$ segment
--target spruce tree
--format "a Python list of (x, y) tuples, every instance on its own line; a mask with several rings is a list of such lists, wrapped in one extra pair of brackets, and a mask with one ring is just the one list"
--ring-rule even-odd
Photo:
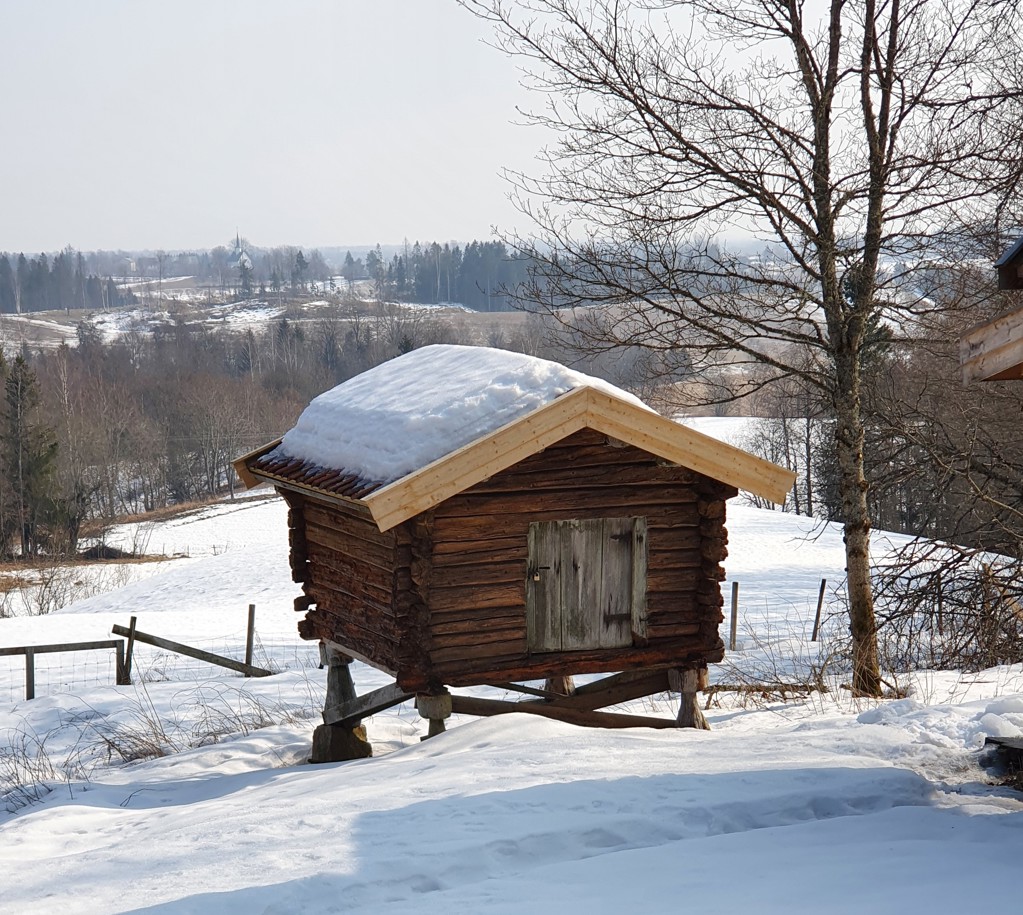
[(5, 380), (6, 432), (3, 438), (3, 470), (12, 498), (11, 508), (20, 537), (21, 555), (26, 558), (37, 556), (42, 538), (42, 528), (53, 506), (53, 479), (58, 445), (53, 429), (44, 423), (39, 415), (39, 393), (36, 375), (20, 354), (14, 361)]

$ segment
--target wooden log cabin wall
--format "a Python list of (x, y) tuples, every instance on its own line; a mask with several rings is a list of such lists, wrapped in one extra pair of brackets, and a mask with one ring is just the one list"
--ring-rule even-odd
[[(270, 480), (288, 502), (292, 573), (302, 585), (300, 634), (328, 646), (335, 694), (349, 697), (324, 709), (325, 728), (357, 728), (363, 716), (414, 695), (434, 734), (452, 709), (478, 715), (520, 710), (600, 726), (677, 724), (599, 712), (608, 705), (672, 688), (689, 692), (679, 720), (700, 724), (694, 698), (708, 664), (722, 659), (724, 647), (719, 634), (726, 549), (725, 500), (737, 493), (737, 483), (780, 500), (793, 481), (790, 473), (604, 393), (578, 389), (401, 480), (386, 485), (363, 479), (341, 467), (324, 467), (282, 451), (276, 442), (235, 462), (247, 485)], [(345, 662), (355, 658), (393, 675), (394, 686), (356, 698)], [(498, 684), (530, 694), (530, 700), (516, 703), (449, 695), (448, 688)], [(616, 672), (613, 677), (574, 691), (572, 675)], [(322, 755), (352, 757), (366, 753), (320, 741)], [(523, 684), (546, 680), (546, 689)]]

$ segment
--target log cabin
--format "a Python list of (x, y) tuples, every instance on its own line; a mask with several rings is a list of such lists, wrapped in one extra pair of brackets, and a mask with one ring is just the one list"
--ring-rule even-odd
[[(302, 637), (319, 641), (330, 672), (323, 724), (314, 737), (313, 761), (368, 755), (361, 719), (412, 696), (434, 735), (451, 712), (487, 715), (516, 710), (595, 726), (702, 726), (695, 695), (705, 678), (707, 664), (723, 658), (721, 581), (726, 553), (725, 502), (741, 488), (773, 501), (782, 502), (794, 479), (793, 473), (658, 415), (624, 391), (546, 360), (479, 347), (435, 346), (413, 351), (348, 381), (314, 400), (291, 432), (234, 462), (244, 484), (272, 483), (289, 506), (291, 572), (304, 591), (296, 601)], [(608, 705), (671, 689), (684, 694), (679, 718), (671, 721), (599, 712)], [(357, 697), (348, 667), (356, 658), (394, 677), (392, 686)], [(453, 688), (493, 685), (530, 697), (519, 703), (450, 693)], [(615, 673), (575, 689), (575, 674)]]

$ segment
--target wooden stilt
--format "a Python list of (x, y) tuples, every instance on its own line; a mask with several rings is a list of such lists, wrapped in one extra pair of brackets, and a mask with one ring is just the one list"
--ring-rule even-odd
[(368, 757), (372, 756), (372, 747), (368, 740), (360, 718), (350, 717), (342, 723), (333, 723), (331, 712), (340, 707), (350, 707), (358, 700), (350, 670), (351, 658), (329, 645), (321, 642), (321, 660), (327, 669), (327, 686), (324, 713), (324, 723), (315, 729), (310, 763), (334, 762)]
[(428, 734), (420, 739), (425, 740), (444, 732), (446, 728), (445, 721), (452, 714), (452, 697), (449, 692), (445, 691), (432, 694), (419, 694), (416, 698), (416, 706), (420, 716), (429, 721)]
[(680, 705), (677, 720), (677, 726), (707, 730), (711, 729), (699, 707), (697, 696), (700, 690), (706, 688), (707, 682), (707, 669), (705, 667), (689, 670), (669, 670), (669, 682), (672, 689), (681, 693)]
[(544, 689), (545, 692), (557, 694), (561, 696), (571, 696), (575, 694), (575, 689), (574, 678), (571, 676), (551, 676), (546, 679)]

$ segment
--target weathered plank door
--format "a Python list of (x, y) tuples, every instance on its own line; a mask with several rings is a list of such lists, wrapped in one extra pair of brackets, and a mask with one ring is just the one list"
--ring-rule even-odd
[(529, 650), (538, 652), (622, 647), (632, 645), (635, 635), (645, 635), (646, 599), (646, 523), (644, 518), (609, 518), (532, 523), (529, 529), (526, 595)]

